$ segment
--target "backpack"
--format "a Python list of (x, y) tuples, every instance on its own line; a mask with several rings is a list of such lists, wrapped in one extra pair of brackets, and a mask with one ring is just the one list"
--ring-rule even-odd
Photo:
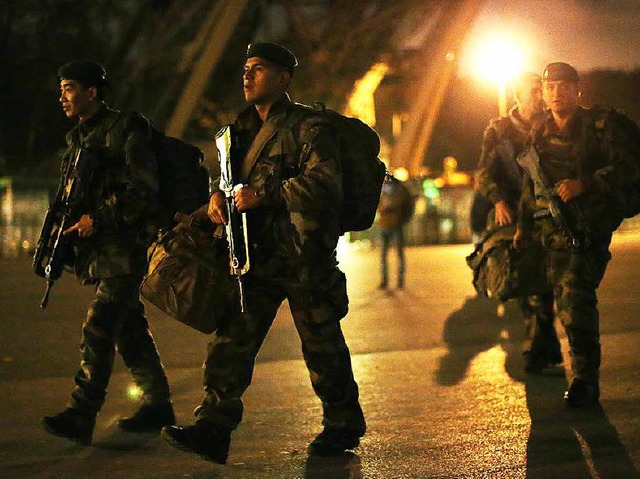
[(471, 254), (465, 258), (473, 273), (473, 285), (478, 295), (503, 301), (515, 298), (545, 293), (551, 291), (551, 287), (547, 282), (544, 257), (544, 252), (539, 241), (534, 241), (531, 246), (521, 253), (512, 248), (512, 238), (515, 231), (515, 225), (506, 225), (487, 232)]
[(123, 135), (122, 128), (114, 128), (118, 124), (123, 125), (125, 119), (129, 116), (144, 123), (148, 129), (151, 147), (155, 154), (158, 168), (159, 194), (159, 203), (158, 208), (151, 222), (153, 226), (159, 229), (169, 229), (176, 224), (175, 216), (178, 212), (190, 214), (209, 201), (209, 175), (207, 169), (203, 166), (204, 155), (200, 149), (195, 146), (173, 137), (167, 136), (159, 130), (144, 116), (136, 112), (130, 115), (120, 115), (110, 126), (106, 132), (108, 136)]
[[(601, 142), (604, 140), (604, 134), (605, 126), (608, 121), (613, 121), (616, 127), (622, 134), (623, 138), (631, 143), (633, 157), (640, 170), (640, 129), (637, 123), (618, 111), (612, 109), (608, 110), (596, 107), (589, 110), (592, 127), (598, 140)], [(614, 192), (616, 203), (620, 206), (620, 210), (624, 218), (631, 218), (640, 213), (640, 177), (638, 179), (620, 190)]]
[(384, 164), (378, 157), (380, 150), (380, 139), (374, 129), (358, 119), (344, 116), (333, 110), (327, 109), (322, 102), (315, 102), (313, 107), (296, 103), (297, 108), (286, 121), (279, 134), (284, 144), (284, 151), (294, 154), (298, 147), (293, 130), (294, 126), (310, 115), (320, 115), (329, 121), (337, 136), (342, 167), (344, 199), (339, 215), (341, 232), (362, 231), (371, 227), (374, 222), (383, 184), (388, 173)]
[(159, 227), (169, 227), (175, 223), (174, 215), (178, 212), (190, 214), (209, 201), (209, 175), (207, 169), (203, 166), (204, 155), (200, 149), (195, 146), (173, 137), (167, 136), (150, 124), (151, 132), (151, 143), (156, 156), (158, 167), (159, 191), (160, 204), (158, 212)]

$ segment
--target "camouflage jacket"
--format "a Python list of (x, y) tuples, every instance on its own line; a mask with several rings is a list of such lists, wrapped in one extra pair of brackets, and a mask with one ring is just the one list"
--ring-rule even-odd
[(91, 183), (79, 214), (87, 214), (92, 217), (96, 231), (90, 238), (77, 238), (75, 245), (76, 256), (74, 268), (77, 276), (83, 283), (95, 282), (100, 279), (129, 274), (142, 275), (146, 272), (146, 247), (149, 243), (149, 227), (147, 222), (157, 205), (158, 185), (156, 159), (151, 147), (148, 123), (139, 115), (127, 114), (103, 106), (95, 115), (77, 125), (67, 133), (67, 149), (62, 159), (61, 171), (64, 178), (68, 163), (74, 158), (79, 148), (86, 148), (94, 165)]
[(530, 126), (520, 119), (517, 108), (513, 108), (507, 117), (493, 118), (484, 132), (481, 154), (476, 173), (476, 181), (479, 191), (495, 205), (499, 201), (505, 201), (512, 210), (516, 210), (520, 196), (522, 177), (521, 169), (515, 160), (522, 151), (530, 130)]
[[(335, 265), (335, 250), (340, 233), (338, 213), (343, 197), (341, 170), (336, 142), (330, 126), (324, 118), (309, 112), (293, 129), (296, 142), (294, 147), (284, 145), (285, 137), (281, 130), (290, 115), (299, 107), (286, 95), (271, 107), (268, 118), (263, 124), (254, 107), (250, 106), (240, 113), (235, 123), (237, 136), (232, 154), (234, 177), (240, 178), (245, 185), (264, 190), (265, 194), (260, 206), (248, 212), (248, 226), (249, 240), (259, 258), (268, 257), (298, 266), (303, 265)], [(272, 132), (252, 165), (246, 164), (246, 156), (262, 128), (269, 128)], [(219, 189), (219, 181), (214, 181), (213, 190)]]
[[(608, 237), (620, 224), (623, 219), (617, 193), (640, 180), (638, 138), (630, 137), (626, 124), (632, 120), (615, 111), (598, 108), (586, 109), (578, 106), (565, 131), (559, 131), (550, 111), (533, 127), (528, 140), (538, 152), (541, 168), (553, 185), (564, 179), (581, 179), (586, 187), (585, 192), (574, 199), (582, 213), (589, 230), (597, 236)], [(519, 225), (525, 232), (533, 229), (535, 212), (549, 209), (547, 201), (536, 193), (533, 183), (526, 171), (523, 176), (522, 191), (519, 208)], [(551, 228), (551, 220), (544, 220), (545, 229)], [(553, 232), (543, 231), (543, 238)]]

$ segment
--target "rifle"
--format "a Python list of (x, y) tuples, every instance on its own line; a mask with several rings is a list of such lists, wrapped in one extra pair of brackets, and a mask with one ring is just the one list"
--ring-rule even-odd
[(250, 269), (250, 260), (246, 212), (240, 213), (235, 206), (234, 193), (243, 187), (241, 183), (235, 184), (232, 171), (231, 158), (233, 131), (233, 125), (227, 125), (216, 134), (215, 139), (219, 158), (221, 174), (219, 186), (225, 197), (227, 216), (227, 222), (225, 228), (228, 244), (231, 275), (236, 278), (238, 285), (241, 313), (247, 310), (244, 291), (243, 277)]
[(54, 200), (49, 206), (47, 210), (33, 259), (33, 270), (37, 275), (46, 279), (46, 289), (40, 306), (43, 310), (48, 304), (50, 291), (55, 281), (61, 277), (65, 264), (72, 258), (73, 238), (62, 233), (73, 224), (80, 216), (78, 209), (82, 201), (92, 174), (92, 168), (88, 150), (80, 148), (75, 157), (67, 166), (64, 179), (59, 187)]
[(555, 224), (560, 230), (569, 243), (569, 247), (573, 249), (588, 248), (591, 241), (591, 234), (590, 229), (578, 204), (574, 201), (565, 202), (559, 197), (556, 187), (549, 180), (540, 165), (540, 157), (532, 145), (518, 157), (517, 161), (529, 174), (534, 183), (536, 195), (541, 196), (547, 200), (549, 211)]

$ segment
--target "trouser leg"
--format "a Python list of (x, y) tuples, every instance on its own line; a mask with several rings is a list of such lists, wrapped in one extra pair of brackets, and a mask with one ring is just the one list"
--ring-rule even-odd
[(314, 291), (304, 291), (293, 289), (289, 299), (292, 315), (302, 343), (302, 351), (310, 376), (313, 389), (321, 400), (323, 407), (323, 426), (329, 429), (353, 429), (360, 435), (364, 435), (366, 424), (359, 400), (359, 391), (353, 375), (350, 353), (340, 326), (340, 320), (347, 312), (346, 280), (343, 273), (336, 269), (328, 274), (322, 282), (323, 286)]
[(94, 414), (100, 410), (106, 397), (106, 391), (111, 375), (115, 353), (115, 346), (120, 336), (124, 323), (132, 308), (137, 307), (139, 303), (138, 287), (140, 279), (132, 276), (120, 276), (99, 280), (96, 289), (96, 296), (90, 307), (82, 329), (81, 352), (81, 365), (74, 379), (76, 386), (71, 396), (70, 407)]
[(597, 308), (597, 297), (596, 290), (604, 274), (610, 254), (605, 246), (598, 249), (594, 248), (584, 251), (557, 253), (552, 266), (559, 270), (559, 277), (555, 284), (554, 293), (558, 311), (557, 315), (565, 327), (569, 342), (573, 376), (577, 379), (597, 383), (599, 378), (599, 370), (601, 359), (601, 352), (599, 326), (599, 314)]
[(144, 315), (144, 307), (140, 302), (137, 308), (129, 309), (122, 326), (122, 330), (117, 342), (117, 348), (122, 357), (125, 364), (130, 370), (134, 380), (143, 393), (142, 404), (154, 404), (170, 402), (170, 393), (168, 381), (152, 335), (149, 329), (147, 320)]
[(552, 292), (543, 294), (519, 299), (519, 304), (524, 316), (525, 330), (525, 337), (523, 343), (523, 353), (530, 355), (555, 364), (562, 362), (561, 347), (555, 326), (555, 316), (553, 310), (553, 306), (554, 300)]
[(102, 304), (95, 301), (90, 307), (87, 317), (82, 329), (82, 338), (80, 347), (81, 357), (81, 365), (74, 378), (76, 386), (71, 394), (70, 407), (92, 414), (97, 414), (104, 402), (106, 395), (106, 391), (112, 371), (115, 352), (115, 339), (119, 333), (123, 319), (127, 312), (126, 306), (120, 303)]
[(389, 233), (385, 230), (381, 230), (381, 235), (380, 233), (381, 241), (381, 280), (380, 287), (386, 287), (388, 283), (388, 253), (390, 242), (390, 237)]
[(284, 294), (277, 289), (267, 287), (267, 282), (251, 276), (245, 284), (248, 312), (243, 314), (238, 310), (222, 320), (208, 347), (207, 357), (203, 365), (205, 396), (197, 414), (198, 419), (206, 419), (226, 429), (235, 429), (242, 420), (243, 412), (242, 395), (251, 383), (256, 356), (275, 317), (277, 310), (284, 298)]
[(396, 242), (398, 258), (398, 287), (404, 287), (405, 263), (404, 238), (403, 226), (399, 226), (396, 232)]

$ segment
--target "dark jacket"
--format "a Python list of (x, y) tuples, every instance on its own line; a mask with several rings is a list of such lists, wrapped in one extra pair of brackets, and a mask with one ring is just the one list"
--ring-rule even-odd
[[(550, 111), (532, 130), (529, 140), (538, 153), (542, 170), (553, 184), (565, 179), (581, 179), (587, 190), (573, 200), (579, 207), (591, 232), (597, 235), (607, 236), (619, 226), (623, 218), (617, 193), (638, 183), (640, 177), (638, 139), (629, 136), (625, 123), (631, 120), (614, 111), (597, 108), (589, 109), (578, 107), (565, 132), (559, 132)], [(536, 194), (534, 184), (526, 173), (523, 177), (523, 188), (520, 203), (520, 227), (529, 232), (533, 227), (535, 211), (548, 209), (548, 205), (544, 198)]]
[(150, 144), (149, 124), (139, 115), (127, 114), (102, 106), (97, 113), (68, 132), (67, 137), (68, 147), (63, 157), (61, 170), (64, 176), (68, 163), (74, 159), (79, 148), (86, 148), (93, 164), (91, 183), (79, 214), (87, 214), (92, 217), (96, 231), (90, 238), (77, 238), (75, 245), (76, 254), (75, 271), (79, 279), (84, 282), (93, 282), (99, 279), (131, 274), (142, 276), (146, 271), (145, 249), (148, 244), (150, 227), (148, 223), (157, 205), (158, 184), (156, 159)]
[[(337, 145), (330, 126), (323, 117), (308, 112), (298, 124), (293, 126), (295, 145), (284, 145), (285, 140), (282, 129), (295, 111), (305, 107), (294, 104), (286, 94), (271, 107), (268, 118), (264, 125), (253, 105), (240, 113), (235, 123), (237, 135), (232, 156), (234, 175), (249, 186), (264, 190), (265, 194), (259, 207), (248, 212), (249, 238), (259, 257), (276, 257), (288, 264), (305, 265), (335, 265), (335, 250), (340, 233), (338, 213), (343, 200), (342, 177)], [(271, 132), (253, 163), (242, 165), (248, 152), (262, 127), (269, 128)], [(220, 186), (217, 180), (214, 184), (214, 191)]]

